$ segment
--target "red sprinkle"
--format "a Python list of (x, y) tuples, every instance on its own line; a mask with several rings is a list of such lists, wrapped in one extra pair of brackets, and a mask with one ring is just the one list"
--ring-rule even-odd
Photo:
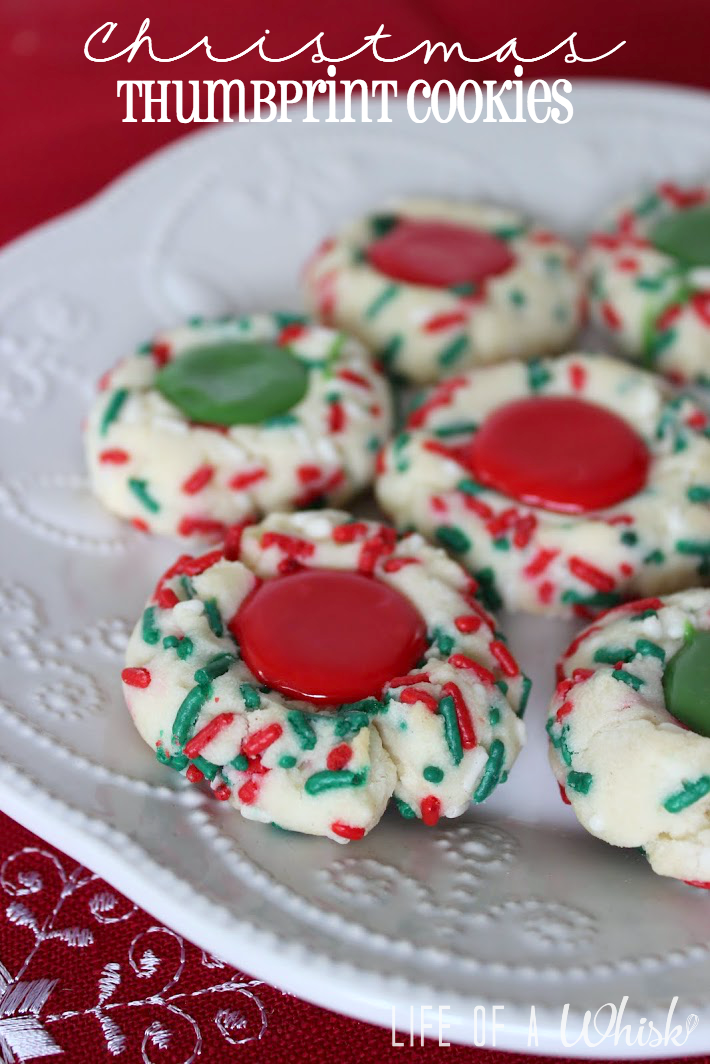
[(330, 404), (329, 408), (328, 427), (330, 432), (334, 434), (340, 432), (344, 429), (346, 422), (345, 412), (341, 402), (335, 401)]
[(391, 573), (397, 572), (408, 565), (419, 563), (419, 559), (412, 557), (407, 557), (401, 556), (399, 557), (387, 559), (382, 566), (384, 572)]
[(273, 723), (255, 732), (246, 740), (242, 744), (241, 752), (249, 758), (255, 757), (261, 754), (277, 740), (283, 734), (283, 729), (281, 725), (277, 723)]
[(612, 330), (617, 330), (621, 329), (623, 323), (619, 315), (613, 305), (607, 301), (600, 304), (600, 311), (605, 324)]
[(184, 748), (184, 752), (188, 758), (193, 759), (200, 755), (203, 749), (227, 727), (234, 721), (234, 713), (223, 713), (216, 716), (192, 738), (189, 741)]
[(249, 805), (254, 803), (258, 795), (259, 785), (258, 779), (250, 778), (240, 787), (237, 793), (240, 801), (244, 804)]
[(182, 484), (182, 492), (189, 495), (193, 495), (197, 493), (207, 486), (213, 478), (215, 472), (213, 467), (209, 465), (205, 465), (195, 470)]
[(415, 686), (406, 686), (399, 696), (399, 701), (403, 703), (412, 705), (420, 702), (432, 713), (436, 713), (438, 709), (438, 704), (436, 699), (430, 694)]
[(364, 837), (365, 833), (365, 828), (353, 826), (342, 822), (336, 821), (331, 824), (331, 831), (336, 835), (340, 837), (355, 841)]
[(576, 556), (572, 556), (568, 562), (568, 569), (580, 580), (601, 591), (611, 591), (615, 586), (615, 581), (613, 577), (595, 566)]
[(306, 330), (305, 324), (298, 322), (291, 322), (282, 329), (279, 335), (277, 342), (279, 346), (285, 346), (301, 337)]
[(332, 531), (332, 537), (335, 542), (340, 543), (350, 543), (367, 535), (368, 527), (364, 522), (352, 522), (335, 526)]
[(541, 603), (548, 604), (552, 601), (555, 591), (555, 586), (550, 580), (541, 582), (537, 589), (537, 594)]
[(406, 687), (421, 682), (429, 682), (429, 677), (427, 673), (423, 672), (409, 674), (405, 676), (394, 677), (388, 681), (386, 686), (390, 689), (395, 689), (401, 687)]
[(542, 574), (548, 566), (559, 553), (557, 549), (540, 549), (532, 560), (528, 564), (523, 571), (524, 575), (531, 578)]
[(482, 682), (491, 685), (495, 684), (495, 678), (492, 672), (469, 657), (461, 653), (457, 653), (450, 656), (448, 660), (450, 664), (456, 668), (472, 671), (477, 678)]
[(561, 705), (557, 711), (556, 715), (556, 719), (559, 721), (563, 719), (571, 713), (574, 707), (571, 701), (567, 700)]
[(372, 386), (370, 382), (366, 377), (355, 371), (348, 368), (343, 368), (338, 372), (337, 376), (342, 379), (371, 391)]
[(450, 328), (457, 325), (465, 324), (468, 319), (468, 315), (460, 311), (452, 311), (438, 314), (426, 320), (422, 326), (422, 331), (426, 333), (436, 333)]
[(513, 537), (513, 545), (519, 549), (523, 549), (528, 545), (537, 526), (537, 519), (534, 514), (527, 514), (519, 518), (515, 525)]
[(188, 515), (182, 518), (178, 526), (178, 531), (180, 535), (188, 536), (196, 534), (207, 536), (223, 536), (227, 530), (227, 526), (222, 522), (214, 519), (191, 516)]
[(221, 783), (218, 787), (214, 789), (213, 794), (216, 799), (220, 801), (227, 801), (231, 796), (231, 788), (225, 783)]
[(156, 342), (151, 347), (151, 355), (158, 368), (163, 366), (170, 360), (170, 348), (168, 344), (164, 342)]
[(179, 601), (178, 597), (174, 591), (170, 588), (159, 587), (156, 591), (155, 597), (156, 603), (161, 609), (172, 609)]
[(572, 388), (576, 391), (581, 391), (585, 387), (587, 376), (585, 367), (578, 363), (572, 363), (569, 367), (569, 375)]
[(141, 518), (135, 517), (131, 519), (131, 523), (133, 527), (142, 532), (149, 532), (149, 526), (147, 522)]
[(471, 715), (458, 685), (449, 681), (443, 688), (443, 693), (453, 698), (462, 745), (464, 749), (473, 749), (477, 744), (475, 729)]
[(195, 765), (189, 765), (186, 771), (186, 776), (190, 783), (198, 783), (204, 781), (204, 775)]
[(289, 556), (300, 558), (308, 558), (313, 554), (315, 549), (314, 544), (300, 538), (273, 531), (267, 531), (262, 534), (261, 541), (261, 548), (266, 549), (274, 545), (285, 554)]
[(441, 804), (439, 799), (435, 795), (430, 795), (422, 799), (420, 807), (422, 819), (425, 825), (430, 826), (434, 826), (438, 823), (441, 813)]
[(138, 668), (126, 668), (122, 671), (121, 675), (123, 683), (129, 686), (139, 688), (147, 688), (151, 682), (151, 673), (145, 668), (140, 667)]
[(347, 743), (343, 743), (332, 749), (329, 753), (326, 760), (327, 768), (332, 771), (338, 771), (344, 769), (350, 760), (353, 752), (351, 747)]
[(481, 619), (476, 615), (462, 615), (454, 618), (454, 623), (457, 629), (463, 633), (472, 633), (477, 631), (481, 625)]
[(224, 541), (224, 556), (226, 560), (234, 561), (239, 559), (241, 551), (241, 542), (243, 533), (246, 527), (253, 523), (253, 518), (247, 518), (242, 521), (235, 524), (229, 527), (226, 533)]
[(115, 448), (102, 451), (99, 456), (99, 461), (104, 464), (124, 464), (130, 460), (130, 454), (124, 450), (119, 448)]
[(562, 785), (558, 782), (559, 791), (563, 802), (567, 805), (571, 805), (570, 799), (568, 797), (565, 790)]
[(516, 677), (519, 673), (519, 666), (503, 641), (495, 640), (489, 644), (489, 649), (498, 662), (504, 674), (511, 678)]
[(265, 478), (267, 474), (263, 468), (237, 473), (229, 480), (229, 487), (234, 490), (242, 490)]

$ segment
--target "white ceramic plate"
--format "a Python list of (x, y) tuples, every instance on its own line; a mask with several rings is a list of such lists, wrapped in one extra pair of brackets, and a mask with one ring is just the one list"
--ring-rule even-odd
[[(0, 802), (9, 814), (83, 861), (176, 930), (234, 964), (310, 1000), (376, 1023), (408, 1025), (412, 1005), (417, 1028), (420, 1006), (447, 1006), (445, 1040), (481, 1041), (484, 1006), (490, 1043), (495, 1004), (498, 1047), (526, 1050), (531, 1005), (536, 1007), (539, 1052), (618, 1057), (710, 1051), (710, 897), (654, 875), (639, 855), (609, 848), (584, 833), (560, 800), (546, 761), (543, 723), (555, 657), (570, 637), (569, 626), (516, 617), (506, 622), (512, 644), (536, 682), (528, 719), (530, 740), (508, 784), (481, 810), (436, 831), (390, 816), (363, 842), (348, 846), (286, 834), (242, 820), (159, 765), (136, 735), (123, 706), (118, 678), (124, 638), (156, 576), (179, 550), (174, 542), (149, 540), (105, 516), (86, 491), (78, 427), (95, 380), (106, 366), (156, 329), (194, 314), (298, 306), (297, 269), (319, 238), (350, 216), (397, 194), (441, 193), (511, 202), (578, 236), (608, 202), (639, 184), (669, 176), (690, 180), (710, 171), (710, 98), (684, 91), (609, 84), (574, 88), (575, 118), (567, 125), (415, 125), (397, 108), (393, 125), (276, 124), (222, 127), (194, 135), (150, 159), (88, 205), (23, 239), (0, 255), (0, 613)], [(670, 1000), (678, 995), (677, 1017), (698, 1013), (701, 1021), (683, 1047), (600, 1044), (566, 1048), (559, 1033), (562, 1007), (570, 1003), (570, 1038), (578, 1037), (582, 1012), (629, 997), (624, 1023), (650, 1017), (664, 1030)]]

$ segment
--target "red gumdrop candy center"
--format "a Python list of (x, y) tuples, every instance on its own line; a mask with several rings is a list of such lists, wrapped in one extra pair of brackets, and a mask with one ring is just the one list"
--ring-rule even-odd
[(510, 402), (489, 415), (473, 438), (464, 462), (479, 482), (521, 502), (548, 510), (572, 514), (601, 510), (634, 495), (645, 486), (650, 459), (646, 444), (627, 422), (607, 409), (582, 399), (567, 397), (533, 397)]
[(350, 571), (307, 569), (263, 582), (242, 604), (230, 626), (239, 643), (245, 664), (263, 683), (285, 695), (326, 707), (355, 701), (372, 696), (379, 697), (387, 680), (409, 672), (427, 648), (425, 620), (407, 598), (374, 577)]
[(478, 285), (487, 278), (508, 270), (515, 261), (506, 243), (485, 230), (436, 221), (405, 219), (368, 247), (367, 254), (370, 264), (381, 273), (395, 280), (417, 285), (445, 288), (462, 285)]

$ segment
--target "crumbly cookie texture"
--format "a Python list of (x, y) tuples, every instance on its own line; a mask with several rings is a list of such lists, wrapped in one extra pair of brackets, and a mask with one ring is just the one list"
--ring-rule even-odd
[(710, 205), (710, 185), (683, 189), (667, 181), (620, 205), (610, 214), (602, 228), (591, 235), (584, 258), (584, 269), (589, 281), (589, 300), (592, 319), (613, 341), (619, 349), (679, 383), (692, 382), (710, 386), (710, 245), (705, 265), (685, 263), (675, 256), (659, 249), (651, 241), (652, 232), (661, 221), (685, 211)]
[(667, 711), (662, 681), (665, 668), (684, 643), (689, 625), (698, 630), (710, 629), (710, 591), (694, 589), (658, 599), (642, 600), (619, 607), (582, 632), (572, 643), (559, 665), (559, 682), (546, 727), (550, 738), (550, 762), (563, 794), (584, 827), (594, 835), (616, 846), (642, 848), (655, 872), (704, 885), (710, 881), (710, 739), (686, 729)]
[[(322, 500), (342, 502), (371, 483), (376, 453), (389, 432), (391, 408), (388, 385), (358, 341), (296, 316), (273, 314), (214, 321), (198, 321), (155, 337), (105, 376), (86, 423), (85, 440), (91, 482), (95, 493), (108, 509), (147, 531), (182, 535), (221, 535), (229, 524), (272, 509), (291, 509)], [(291, 410), (256, 424), (195, 424), (154, 387), (160, 369), (195, 349), (230, 342), (264, 342), (286, 347), (308, 370), (306, 394)]]
[[(629, 597), (664, 593), (707, 582), (710, 571), (710, 446), (707, 415), (689, 397), (676, 394), (658, 377), (610, 357), (571, 353), (559, 359), (488, 367), (451, 378), (437, 387), (410, 417), (408, 428), (389, 444), (380, 460), (376, 491), (379, 502), (400, 528), (414, 528), (449, 549), (478, 579), (480, 599), (491, 609), (501, 606), (541, 613), (588, 617)], [(649, 449), (650, 462), (645, 489), (602, 511), (569, 515), (518, 502), (476, 481), (460, 459), (477, 429), (492, 412), (514, 399), (535, 396), (577, 396), (616, 414), (634, 428)]]
[[(391, 210), (363, 218), (346, 227), (336, 238), (325, 241), (305, 268), (304, 281), (307, 303), (320, 318), (358, 336), (395, 374), (416, 382), (431, 382), (469, 366), (562, 351), (574, 337), (584, 317), (583, 284), (573, 249), (553, 233), (529, 222), (517, 212), (490, 206), (461, 204), (432, 200), (410, 200), (394, 205)], [(504, 242), (512, 258), (507, 270), (484, 278), (480, 283), (440, 287), (396, 281), (373, 266), (367, 255), (378, 240), (400, 222), (413, 220), (438, 222), (492, 234)]]
[[(418, 817), (431, 826), (441, 817), (458, 817), (472, 802), (481, 803), (507, 776), (525, 738), (522, 717), (530, 687), (492, 619), (470, 595), (468, 577), (456, 563), (415, 534), (398, 541), (392, 529), (336, 511), (275, 515), (231, 538), (227, 549), (198, 558), (184, 556), (162, 577), (130, 639), (122, 676), (127, 703), (137, 729), (162, 762), (197, 782), (207, 780), (216, 798), (232, 803), (245, 817), (342, 842), (360, 838), (378, 822), (392, 796), (404, 817)], [(372, 697), (325, 711), (267, 688), (247, 669), (232, 631), (235, 614), (257, 583), (303, 566), (365, 573), (395, 589), (412, 602), (426, 622), (428, 647), (422, 661), (407, 676), (395, 677)]]

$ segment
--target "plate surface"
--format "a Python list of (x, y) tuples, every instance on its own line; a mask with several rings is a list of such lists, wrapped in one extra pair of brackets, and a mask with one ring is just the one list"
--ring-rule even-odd
[[(494, 1004), (499, 1048), (528, 1049), (529, 1009), (536, 1007), (538, 1041), (529, 1051), (617, 1058), (710, 1051), (710, 903), (706, 894), (654, 876), (639, 855), (606, 847), (583, 832), (560, 800), (546, 761), (543, 723), (555, 657), (571, 637), (570, 625), (514, 617), (505, 623), (513, 646), (534, 681), (527, 745), (509, 781), (484, 808), (435, 832), (388, 815), (367, 840), (345, 848), (243, 821), (158, 764), (135, 734), (122, 702), (118, 677), (125, 637), (158, 573), (180, 550), (174, 542), (149, 540), (105, 516), (86, 490), (78, 426), (98, 375), (138, 341), (190, 315), (298, 306), (297, 270), (319, 238), (350, 216), (396, 195), (425, 193), (489, 199), (520, 205), (577, 238), (609, 202), (643, 183), (669, 177), (692, 180), (710, 172), (710, 97), (680, 90), (604, 84), (574, 87), (574, 118), (567, 126), (415, 124), (397, 107), (392, 125), (234, 125), (197, 133), (139, 166), (91, 203), (27, 236), (0, 255), (0, 611), (2, 618), (0, 689), (0, 804), (9, 814), (87, 864), (161, 919), (204, 948), (302, 997), (370, 1021), (408, 1028), (412, 1005), (416, 1030), (422, 1006), (447, 1007), (445, 1040), (491, 1043)], [(642, 1015), (665, 1031), (669, 1002), (678, 995), (675, 1024), (693, 1011), (701, 1020), (683, 1047), (601, 1042), (597, 1048), (561, 1042), (562, 1007), (569, 1003), (568, 1043), (579, 1037), (583, 1011), (629, 997), (624, 1018), (635, 1036)]]

